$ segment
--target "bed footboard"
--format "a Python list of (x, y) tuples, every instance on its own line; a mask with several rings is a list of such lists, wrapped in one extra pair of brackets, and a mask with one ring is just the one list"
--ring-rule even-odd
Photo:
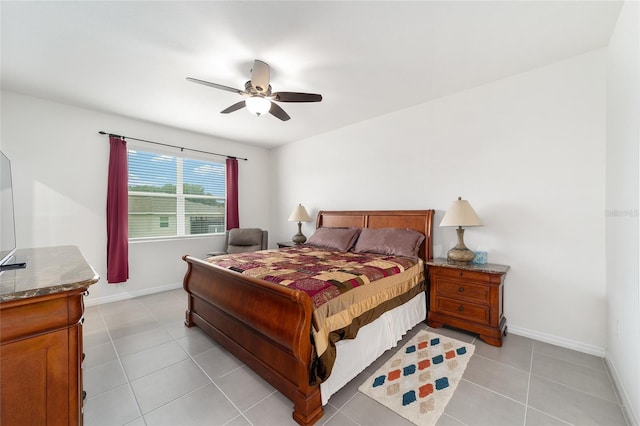
[(312, 303), (308, 296), (303, 292), (252, 278), (214, 266), (202, 260), (189, 256), (183, 256), (188, 265), (183, 285), (188, 295), (188, 308), (184, 325), (191, 327), (195, 324), (266, 380), (294, 403), (293, 419), (301, 425), (311, 425), (324, 415), (321, 403), (320, 386), (309, 386), (309, 375), (312, 352), (310, 333), (312, 313)]

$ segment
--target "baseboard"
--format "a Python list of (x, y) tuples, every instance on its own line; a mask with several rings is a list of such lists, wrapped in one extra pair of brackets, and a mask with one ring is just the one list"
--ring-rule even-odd
[(587, 344), (569, 339), (563, 338), (557, 336), (522, 328), (516, 326), (508, 325), (508, 333), (530, 338), (535, 340), (574, 350), (603, 358), (606, 356), (606, 348)]
[(175, 289), (182, 288), (183, 284), (181, 283), (175, 283), (141, 290), (117, 294), (116, 295), (85, 299), (85, 306), (93, 306), (113, 302), (130, 299), (141, 296), (158, 293), (166, 291)]
[[(515, 326), (508, 325), (508, 333), (530, 338), (536, 340), (585, 353), (600, 357), (605, 359), (606, 353), (606, 348), (586, 344), (569, 339), (561, 338), (557, 336), (539, 332)], [(130, 292), (86, 300), (85, 298), (85, 306), (91, 306), (134, 298), (140, 296), (158, 293), (175, 289), (182, 288), (182, 282)]]
[(619, 397), (622, 403), (622, 410), (628, 425), (635, 426), (640, 425), (639, 419), (637, 415), (633, 410), (633, 406), (625, 389), (621, 385), (622, 381), (614, 365), (609, 358), (607, 353), (605, 357), (605, 363), (614, 384)]

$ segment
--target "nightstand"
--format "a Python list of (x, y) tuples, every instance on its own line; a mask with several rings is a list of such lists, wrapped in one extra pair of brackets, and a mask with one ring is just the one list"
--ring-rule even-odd
[(292, 247), (296, 245), (293, 241), (288, 241), (284, 242), (277, 242), (278, 248)]
[(506, 319), (503, 314), (503, 292), (505, 276), (510, 267), (506, 265), (490, 264), (465, 264), (451, 263), (444, 259), (434, 259), (427, 263), (430, 282), (429, 291), (429, 309), (427, 319), (427, 325), (437, 328), (445, 324), (479, 334), (480, 339), (491, 345), (502, 346), (502, 336), (506, 334)]

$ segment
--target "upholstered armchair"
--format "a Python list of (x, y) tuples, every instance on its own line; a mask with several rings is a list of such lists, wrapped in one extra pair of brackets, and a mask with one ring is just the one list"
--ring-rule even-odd
[(225, 233), (224, 251), (213, 252), (209, 252), (207, 256), (215, 256), (220, 255), (264, 250), (268, 248), (268, 231), (257, 228), (233, 228)]

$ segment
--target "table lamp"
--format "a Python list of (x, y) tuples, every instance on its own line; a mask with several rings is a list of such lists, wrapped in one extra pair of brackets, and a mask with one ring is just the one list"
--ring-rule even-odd
[(298, 222), (298, 232), (292, 237), (292, 241), (296, 244), (302, 244), (306, 242), (306, 238), (301, 231), (301, 223), (311, 221), (310, 217), (302, 204), (298, 204), (300, 205), (296, 206), (287, 221)]
[(463, 227), (476, 226), (481, 226), (482, 224), (479, 218), (467, 200), (463, 200), (458, 196), (458, 200), (454, 201), (442, 220), (439, 226), (457, 226), (457, 245), (450, 249), (447, 254), (447, 260), (460, 263), (468, 263), (472, 261), (474, 257), (474, 253), (465, 246), (463, 239), (464, 231)]

